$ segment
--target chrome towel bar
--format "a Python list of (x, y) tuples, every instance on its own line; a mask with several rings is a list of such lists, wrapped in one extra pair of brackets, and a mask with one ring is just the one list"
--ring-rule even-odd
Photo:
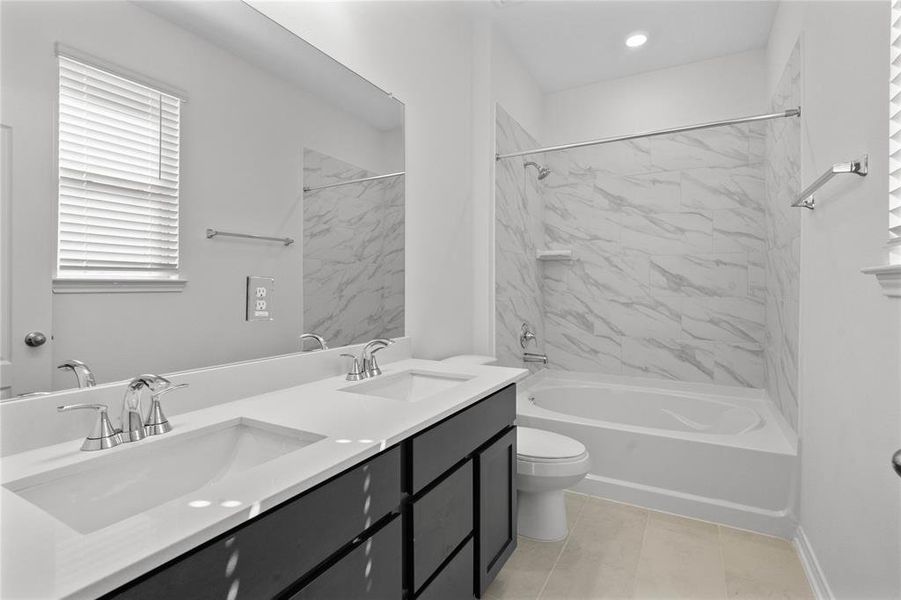
[(266, 241), (275, 241), (280, 242), (287, 247), (295, 242), (294, 238), (286, 237), (276, 237), (242, 233), (222, 231), (210, 228), (206, 228), (206, 237), (209, 239), (218, 236), (224, 236), (244, 238)]
[(323, 185), (310, 187), (306, 186), (302, 188), (305, 193), (341, 186), (391, 178), (404, 176), (406, 172), (403, 171), (381, 175), (372, 176)]
[(862, 177), (868, 175), (868, 155), (865, 154), (861, 159), (844, 163), (836, 163), (827, 171), (802, 191), (795, 202), (791, 204), (791, 207), (801, 207), (813, 210), (815, 207), (814, 193), (836, 175), (841, 174), (855, 174)]

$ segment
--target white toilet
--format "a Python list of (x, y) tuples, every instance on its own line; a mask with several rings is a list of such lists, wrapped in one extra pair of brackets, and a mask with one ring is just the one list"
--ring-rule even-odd
[[(590, 470), (590, 457), (584, 445), (576, 440), (563, 435), (544, 430), (520, 426), (517, 430), (517, 467), (518, 533), (523, 536), (542, 541), (557, 541), (567, 536), (564, 490), (581, 481)], [(475, 355), (452, 356), (444, 361), (458, 364), (472, 364), (491, 365), (496, 361), (495, 357)]]
[(564, 496), (564, 490), (581, 481), (590, 470), (590, 458), (585, 446), (576, 440), (553, 432), (520, 426), (517, 430), (518, 533), (525, 537), (546, 541), (557, 541), (567, 536), (567, 527)]

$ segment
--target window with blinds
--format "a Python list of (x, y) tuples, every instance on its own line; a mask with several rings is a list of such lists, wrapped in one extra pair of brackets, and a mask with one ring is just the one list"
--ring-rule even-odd
[(901, 0), (893, 0), (891, 7), (890, 89), (889, 160), (889, 246), (890, 264), (901, 265)]
[(180, 100), (174, 96), (67, 57), (59, 56), (59, 144), (58, 277), (63, 278), (171, 278), (176, 276), (179, 265), (179, 130)]

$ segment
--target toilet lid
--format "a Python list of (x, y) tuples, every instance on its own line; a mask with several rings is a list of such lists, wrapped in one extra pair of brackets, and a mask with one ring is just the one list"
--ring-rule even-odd
[(585, 446), (576, 440), (553, 432), (520, 426), (517, 430), (517, 455), (524, 457), (529, 457), (541, 459), (560, 459), (577, 457), (583, 455), (586, 451)]

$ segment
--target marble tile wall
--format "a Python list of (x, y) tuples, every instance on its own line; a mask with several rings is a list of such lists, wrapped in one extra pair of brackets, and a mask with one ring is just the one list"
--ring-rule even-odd
[[(800, 191), (800, 118), (770, 120), (765, 127), (766, 150), (765, 155), (766, 221), (765, 256), (755, 260), (763, 265), (766, 309), (765, 366), (767, 392), (792, 426), (797, 428), (798, 414), (799, 281), (800, 275), (800, 221), (803, 209), (790, 208), (791, 203)], [(801, 50), (799, 41), (791, 54), (772, 99), (772, 110), (783, 110), (800, 106)]]
[[(332, 188), (304, 194), (303, 212), (303, 327), (305, 331), (319, 333), (335, 346), (363, 342), (378, 337), (396, 337), (404, 335), (404, 189), (402, 177)], [(314, 186), (371, 176), (376, 174), (311, 149), (304, 150), (304, 186)]]
[(550, 154), (548, 160), (553, 173), (541, 183), (545, 207), (545, 243), (551, 249), (573, 249), (575, 260), (565, 263), (545, 263), (542, 271), (548, 356), (553, 368), (591, 371), (756, 387), (764, 387), (765, 306), (763, 253), (765, 248), (764, 130), (744, 125), (618, 143)]
[[(539, 184), (534, 167), (525, 168), (523, 159), (515, 158), (497, 162), (496, 168), (495, 203), (495, 226), (496, 346), (495, 353), (501, 365), (523, 367), (519, 338), (522, 322), (529, 322), (540, 341), (545, 339), (544, 306), (540, 265), (536, 259), (536, 250), (543, 247), (544, 231), (544, 208)], [(538, 146), (537, 141), (498, 105), (496, 119), (496, 140), (498, 152), (510, 152)], [(536, 345), (528, 349), (533, 352), (543, 352), (543, 347)], [(541, 163), (543, 156), (529, 158)], [(537, 371), (537, 365), (531, 362), (530, 368)]]
[[(521, 365), (518, 335), (522, 320), (534, 324), (552, 368), (642, 376), (765, 388), (791, 425), (797, 425), (798, 298), (800, 214), (787, 206), (799, 189), (800, 119), (780, 119), (761, 124), (740, 125), (592, 147), (534, 157), (553, 171), (543, 182), (518, 159), (500, 161), (497, 166), (496, 209), (497, 354), (504, 364)], [(796, 47), (772, 101), (774, 110), (799, 106), (800, 52)], [(540, 145), (498, 106), (497, 136), (500, 153)], [(534, 259), (536, 248), (573, 249), (573, 261), (540, 263)]]

